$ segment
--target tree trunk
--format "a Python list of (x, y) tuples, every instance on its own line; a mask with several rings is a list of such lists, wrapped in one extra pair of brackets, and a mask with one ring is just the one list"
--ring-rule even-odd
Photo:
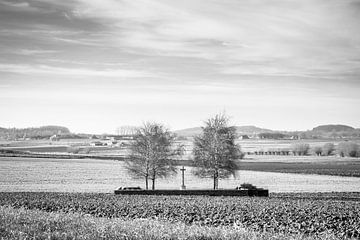
[(152, 182), (152, 190), (155, 190), (155, 177), (153, 177)]
[(214, 173), (213, 180), (213, 188), (215, 191), (216, 187), (216, 177)]
[(148, 190), (148, 176), (146, 176), (145, 179), (146, 186), (146, 190)]
[(214, 180), (213, 178), (214, 182), (213, 188), (214, 190), (218, 189), (218, 174), (216, 171), (214, 174)]

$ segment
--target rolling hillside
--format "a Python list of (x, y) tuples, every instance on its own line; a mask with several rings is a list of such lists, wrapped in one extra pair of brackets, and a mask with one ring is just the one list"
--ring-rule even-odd
[[(270, 134), (271, 136), (265, 138), (270, 138), (281, 139), (282, 137), (274, 137), (280, 135), (284, 137), (298, 136), (302, 139), (323, 138), (356, 138), (360, 137), (360, 130), (354, 128), (350, 126), (337, 124), (330, 124), (328, 125), (321, 125), (313, 128), (312, 130), (291, 132), (287, 131), (277, 131), (269, 129), (252, 126), (236, 126), (237, 132), (240, 135), (252, 135), (257, 134), (268, 135)], [(201, 127), (196, 127), (194, 128), (190, 128), (174, 131), (180, 136), (187, 137), (191, 137), (197, 135), (201, 133)]]
[(0, 128), (0, 138), (11, 140), (22, 138), (35, 138), (39, 139), (43, 138), (47, 138), (53, 135), (58, 134), (70, 134), (70, 132), (68, 128), (60, 126), (41, 126), (43, 127), (25, 128)]
[(338, 132), (349, 131), (353, 131), (356, 129), (350, 126), (344, 125), (336, 125), (330, 124), (328, 125), (321, 125), (314, 128), (313, 129), (312, 131), (316, 131), (331, 132)]
[[(268, 129), (261, 128), (254, 126), (236, 126), (237, 133), (246, 135), (264, 133), (271, 133), (276, 131)], [(188, 128), (180, 130), (175, 131), (176, 134), (180, 136), (187, 137), (189, 137), (197, 135), (201, 133), (201, 127), (195, 127), (193, 128)]]

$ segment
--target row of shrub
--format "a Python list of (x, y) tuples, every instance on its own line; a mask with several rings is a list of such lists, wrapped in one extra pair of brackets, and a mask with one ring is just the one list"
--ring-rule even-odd
[(299, 156), (303, 156), (311, 154), (311, 152), (318, 156), (328, 156), (332, 155), (337, 154), (342, 157), (360, 157), (360, 148), (358, 144), (354, 142), (342, 142), (337, 145), (337, 147), (332, 143), (327, 143), (322, 146), (316, 146), (312, 148), (311, 148), (309, 144), (305, 143), (299, 143), (292, 145), (292, 150), (293, 154)]

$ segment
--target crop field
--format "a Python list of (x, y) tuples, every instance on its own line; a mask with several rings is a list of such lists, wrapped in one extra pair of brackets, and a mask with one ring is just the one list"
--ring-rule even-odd
[(118, 196), (106, 194), (55, 193), (34, 193), (24, 192), (22, 193), (0, 193), (0, 206), (40, 210), (48, 212), (55, 212), (88, 214), (95, 217), (118, 218), (131, 220), (138, 219), (148, 219), (159, 220), (172, 223), (182, 223), (190, 226), (195, 225), (199, 226), (244, 228), (259, 232), (279, 233), (290, 235), (318, 236), (322, 234), (329, 233), (341, 238), (360, 238), (360, 201), (354, 200), (360, 196), (354, 193), (355, 198), (338, 200), (324, 198), (315, 200), (308, 198), (291, 198), (291, 194), (286, 198), (274, 196), (270, 198), (226, 197), (176, 196)]
[(329, 233), (322, 234), (318, 236), (291, 235), (252, 231), (248, 229), (233, 227), (219, 227), (192, 225), (190, 226), (180, 222), (170, 222), (151, 219), (142, 219), (100, 218), (92, 216), (88, 214), (51, 212), (47, 212), (39, 210), (30, 210), (22, 208), (16, 208), (0, 206), (0, 221), (2, 224), (0, 235), (1, 240), (24, 239), (68, 239), (91, 240), (105, 239), (132, 240), (163, 240), (167, 239), (172, 240), (182, 240), (186, 239), (193, 240), (338, 240), (339, 238)]
[[(341, 139), (312, 139), (290, 140), (282, 140), (262, 139), (247, 139), (243, 140), (237, 140), (236, 143), (241, 146), (242, 151), (247, 152), (277, 150), (285, 149), (290, 150), (293, 144), (301, 143), (308, 144), (312, 148), (318, 146), (322, 146), (327, 143), (333, 143), (336, 147), (339, 143), (345, 141)], [(183, 143), (186, 147), (187, 151), (192, 149), (192, 141), (183, 141)], [(360, 139), (353, 139), (350, 141), (360, 144)]]
[[(311, 174), (353, 177), (360, 177), (360, 158), (341, 157), (336, 155), (332, 156), (317, 156), (313, 155), (305, 156), (281, 155), (250, 155), (246, 154), (244, 159), (240, 160), (238, 165), (240, 170), (269, 172), (286, 173)], [(18, 141), (8, 142), (4, 141), (0, 142), (0, 148), (11, 149), (21, 151), (25, 151), (42, 154), (49, 154), (54, 153), (53, 157), (60, 157), (61, 153), (67, 158), (80, 158), (89, 157), (93, 158), (110, 157), (108, 158), (125, 157), (129, 154), (126, 144), (123, 146), (90, 146), (92, 139), (63, 139), (57, 142), (52, 142), (48, 140), (40, 140)], [(343, 141), (338, 139), (318, 140), (259, 140), (250, 139), (246, 140), (238, 140), (237, 142), (241, 147), (244, 152), (265, 151), (269, 150), (290, 149), (292, 144), (299, 143), (305, 143), (310, 145), (311, 147), (320, 146), (330, 142), (336, 145)], [(185, 155), (181, 157), (181, 164), (188, 166), (192, 166), (192, 141), (184, 140), (178, 142), (186, 147)], [(359, 139), (354, 141), (359, 143)]]
[[(308, 144), (312, 148), (318, 146), (322, 146), (326, 143), (332, 143), (336, 146), (341, 142), (344, 140), (340, 139), (312, 139), (290, 140), (281, 140), (261, 139), (247, 139), (243, 140), (238, 140), (237, 143), (241, 146), (242, 150), (246, 152), (248, 151), (252, 152), (261, 150), (265, 151), (269, 150), (286, 149), (290, 149), (293, 144), (299, 143), (303, 143)], [(360, 139), (354, 139), (350, 141), (353, 141), (357, 143), (360, 143)]]
[(4, 149), (19, 151), (24, 151), (42, 153), (66, 153), (69, 151), (69, 147), (68, 146), (56, 145), (46, 145), (42, 146), (36, 146), (20, 147), (16, 147), (6, 148)]
[[(342, 139), (313, 139), (291, 140), (282, 140), (260, 139), (247, 139), (245, 140), (238, 140), (235, 142), (241, 146), (242, 151), (247, 152), (274, 150), (287, 149), (291, 149), (292, 144), (301, 143), (308, 144), (312, 148), (318, 146), (322, 146), (326, 143), (333, 143), (336, 147), (339, 143), (343, 141)], [(90, 143), (96, 141), (89, 139), (61, 139), (60, 141), (40, 140), (28, 140), (8, 141), (0, 140), (0, 148), (6, 148), (31, 149), (36, 147), (40, 149), (43, 148), (50, 148), (52, 144), (52, 146), (63, 146), (85, 148), (90, 147)], [(185, 147), (186, 151), (185, 158), (191, 155), (191, 151), (193, 146), (192, 140), (190, 139), (188, 140), (181, 140), (177, 143), (181, 143)], [(108, 147), (94, 148), (95, 151), (104, 151), (108, 152), (113, 150), (116, 151), (110, 154), (116, 154), (117, 149), (109, 145)], [(354, 139), (350, 141), (360, 144), (360, 139)]]
[[(124, 163), (120, 161), (85, 159), (60, 159), (48, 158), (44, 159), (30, 158), (12, 158), (0, 157), (0, 191), (31, 191), (62, 192), (102, 192), (109, 193), (122, 186), (137, 186), (144, 187), (144, 179), (133, 179), (124, 168)], [(358, 191), (360, 184), (360, 178), (319, 175), (279, 173), (273, 172), (247, 171), (239, 170), (235, 177), (231, 177), (227, 179), (221, 179), (219, 183), (219, 188), (234, 188), (245, 182), (249, 182), (259, 187), (267, 188), (271, 192), (349, 192)], [(185, 184), (188, 189), (212, 188), (212, 179), (207, 179), (199, 178), (193, 175), (191, 167), (186, 167), (185, 176)], [(156, 182), (156, 188), (175, 189), (179, 189), (181, 182), (181, 173), (165, 179), (158, 179)]]
[(241, 160), (238, 165), (240, 169), (254, 171), (274, 172), (287, 173), (312, 174), (325, 175), (337, 176), (360, 177), (360, 159), (339, 159), (335, 158), (329, 159), (320, 159), (323, 157), (303, 157), (297, 158), (293, 161), (291, 161), (292, 157), (288, 158), (284, 156), (284, 157), (273, 158), (272, 157), (273, 161), (269, 160), (262, 161), (260, 160), (265, 158), (256, 159), (259, 161), (245, 159)]
[(33, 139), (31, 140), (22, 140), (12, 141), (0, 140), (0, 147), (32, 147), (41, 146), (54, 145), (54, 146), (58, 145), (79, 146), (89, 145), (93, 140), (89, 139), (61, 139), (58, 141), (52, 141), (48, 139), (44, 139), (38, 140)]

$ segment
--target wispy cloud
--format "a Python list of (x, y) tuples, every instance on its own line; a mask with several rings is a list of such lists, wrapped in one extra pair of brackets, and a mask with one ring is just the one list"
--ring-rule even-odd
[[(208, 112), (214, 112), (225, 108), (244, 118), (253, 119), (262, 119), (280, 123), (281, 117), (294, 124), (301, 124), (305, 112), (313, 122), (322, 113), (322, 119), (340, 119), (333, 116), (341, 109), (345, 120), (353, 122), (360, 117), (360, 112), (353, 110), (358, 108), (360, 83), (360, 20), (360, 0), (305, 0), (301, 1), (275, 0), (262, 1), (258, 0), (187, 0), (179, 1), (157, 0), (80, 0), (58, 1), (54, 0), (0, 0), (0, 96), (7, 96), (8, 101), (16, 98), (16, 106), (21, 109), (21, 96), (28, 90), (30, 99), (38, 95), (49, 97), (48, 110), (52, 111), (54, 105), (66, 110), (68, 105), (61, 105), (62, 99), (50, 96), (49, 92), (59, 89), (59, 97), (67, 92), (70, 87), (74, 91), (67, 95), (67, 104), (73, 100), (82, 103), (81, 95), (94, 105), (98, 99), (92, 99), (93, 95), (109, 97), (105, 102), (99, 101), (97, 108), (100, 112), (114, 101), (119, 109), (126, 109), (137, 118), (146, 119), (146, 114), (166, 119), (170, 114), (175, 122), (183, 118), (185, 112), (194, 119), (186, 123), (194, 122), (207, 117)], [(0, 102), (0, 107), (10, 111), (16, 108), (4, 106)], [(92, 90), (91, 94), (86, 94), (78, 89)], [(56, 88), (52, 88), (47, 84), (50, 80)], [(35, 107), (43, 99), (33, 102)], [(107, 113), (111, 116), (113, 110), (109, 108)], [(120, 99), (119, 92), (127, 98)]]
[[(2, 29), (2, 35), (25, 36), (34, 40), (51, 41), (52, 47), (74, 49), (78, 46), (116, 49), (118, 54), (128, 54), (129, 58), (139, 56), (157, 58), (164, 62), (161, 71), (165, 72), (172, 68), (171, 63), (166, 61), (168, 57), (183, 59), (196, 59), (205, 60), (200, 65), (212, 64), (212, 72), (216, 70), (219, 75), (251, 75), (267, 74), (271, 76), (277, 74), (291, 76), (319, 76), (322, 71), (325, 78), (344, 73), (358, 71), (347, 61), (360, 55), (360, 34), (356, 31), (360, 26), (355, 13), (359, 7), (348, 1), (340, 3), (322, 0), (295, 2), (285, 2), (274, 0), (267, 4), (256, 1), (247, 1), (239, 2), (232, 0), (223, 2), (198, 0), (192, 1), (172, 2), (161, 0), (152, 1), (138, 0), (125, 0), (121, 1), (111, 0), (78, 0), (63, 2), (37, 0), (33, 2), (16, 2), (2, 1), (8, 5), (14, 5), (14, 8), (37, 7), (47, 10), (58, 9), (52, 14), (58, 17), (52, 20), (49, 15), (43, 15), (43, 23), (39, 24), (39, 16), (31, 17), (37, 21), (30, 30), (16, 30)], [(103, 56), (99, 49), (97, 56)], [(51, 8), (54, 4), (58, 8)], [(199, 75), (203, 74), (199, 69)]]
[(35, 55), (52, 54), (58, 52), (58, 51), (53, 50), (49, 50), (33, 49), (21, 49), (19, 50), (14, 52), (14, 53), (22, 55), (30, 55), (28, 56)]
[(153, 75), (145, 71), (141, 71), (122, 69), (110, 69), (96, 70), (84, 68), (67, 68), (57, 67), (46, 65), (31, 65), (9, 64), (0, 64), (0, 72), (7, 72), (21, 74), (25, 75), (29, 74), (33, 74), (58, 75), (63, 75), (89, 77), (89, 76), (94, 77), (103, 77), (126, 78), (142, 78), (151, 76)]
[[(343, 29), (343, 23), (353, 30), (360, 25), (356, 21), (348, 2), (337, 4), (333, 1), (327, 2), (321, 0), (283, 3), (276, 0), (264, 5), (257, 1), (238, 2), (234, 1), (219, 2), (215, 1), (211, 2), (199, 0), (195, 1), (173, 2), (159, 0), (150, 2), (142, 0), (134, 1), (127, 0), (121, 1), (108, 0), (102, 1), (88, 1), (78, 0), (79, 4), (74, 11), (77, 18), (94, 18), (107, 25), (112, 37), (112, 44), (139, 52), (162, 56), (166, 56), (200, 58), (213, 61), (220, 65), (233, 65), (230, 72), (268, 72), (272, 75), (274, 71), (290, 75), (306, 75), (313, 68), (316, 72), (318, 64), (320, 69), (328, 68), (330, 75), (333, 68), (339, 68), (329, 63), (336, 60), (344, 69), (346, 58), (354, 57), (360, 51), (354, 47), (359, 44), (359, 34)], [(244, 69), (240, 65), (237, 71), (234, 66), (240, 61), (256, 61), (261, 62), (267, 58), (272, 58), (272, 65), (259, 64), (252, 70)], [(293, 59), (297, 60), (297, 69), (292, 69), (291, 63)], [(230, 70), (224, 71), (221, 66), (218, 71), (226, 74)], [(317, 63), (309, 67), (309, 60)], [(332, 12), (337, 7), (337, 13)], [(303, 72), (300, 68), (307, 68)]]
[(4, 0), (0, 1), (1, 4), (12, 7), (17, 8), (29, 8), (30, 6), (31, 5), (27, 2), (17, 2), (3, 1)]

